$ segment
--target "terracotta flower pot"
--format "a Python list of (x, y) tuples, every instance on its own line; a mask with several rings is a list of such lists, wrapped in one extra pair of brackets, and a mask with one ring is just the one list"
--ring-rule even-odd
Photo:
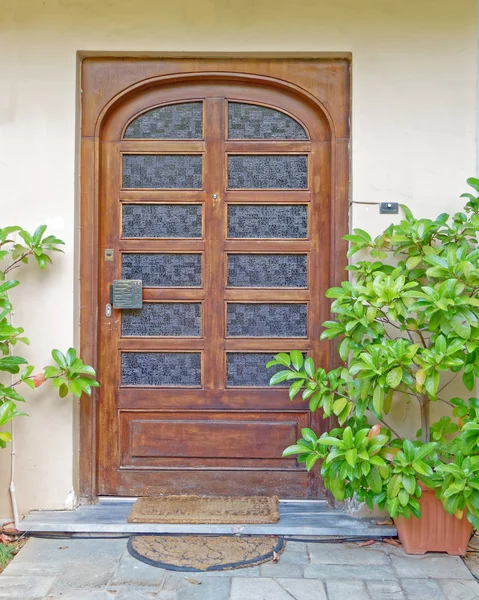
[(423, 554), (429, 551), (445, 552), (451, 555), (458, 555), (462, 556), (466, 554), (468, 545), (472, 530), (472, 526), (465, 516), (461, 519), (449, 514), (445, 511), (441, 502), (435, 495), (433, 490), (422, 486), (423, 492), (419, 502), (422, 516), (418, 519), (412, 516), (408, 519), (399, 516), (395, 521), (400, 540), (407, 554)]

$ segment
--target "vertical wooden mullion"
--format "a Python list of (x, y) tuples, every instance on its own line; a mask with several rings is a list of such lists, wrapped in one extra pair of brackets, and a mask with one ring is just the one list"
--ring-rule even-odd
[[(119, 143), (103, 145), (102, 184), (100, 192), (100, 214), (107, 211), (109, 216), (100, 220), (99, 251), (99, 289), (98, 293), (99, 305), (99, 368), (102, 377), (99, 392), (99, 399), (101, 406), (98, 417), (99, 424), (98, 429), (98, 477), (100, 494), (115, 494), (117, 490), (117, 472), (115, 466), (120, 464), (119, 432), (119, 413), (117, 397), (117, 390), (121, 375), (120, 354), (118, 350), (118, 343), (120, 335), (120, 314), (114, 310), (110, 318), (106, 317), (105, 310), (106, 304), (110, 302), (110, 287), (112, 280), (121, 278), (121, 258), (119, 250), (119, 231), (121, 204), (119, 198), (121, 167), (121, 154), (119, 150)], [(106, 248), (114, 250), (114, 261), (105, 261), (104, 252)]]
[[(330, 188), (329, 179), (331, 171), (329, 145), (313, 142), (310, 160), (310, 179), (311, 199), (310, 226), (311, 246), (309, 256), (309, 279), (310, 299), (308, 319), (309, 325), (310, 353), (318, 367), (328, 368), (329, 358), (329, 343), (319, 341), (322, 328), (321, 324), (328, 319), (329, 311), (329, 306), (325, 298), (325, 290), (330, 287), (329, 273), (330, 255), (330, 229), (329, 225), (330, 209)], [(314, 499), (320, 496), (321, 480), (319, 476), (319, 465), (309, 473), (308, 490), (309, 498)], [(317, 411), (309, 414), (310, 427), (319, 434), (326, 430), (328, 423), (325, 422), (322, 412)]]
[(205, 130), (204, 134), (206, 142), (204, 186), (206, 195), (205, 204), (205, 261), (204, 284), (205, 289), (204, 316), (205, 346), (203, 371), (204, 375), (204, 387), (210, 397), (217, 397), (220, 391), (224, 389), (225, 377), (224, 344), (225, 333), (224, 300), (225, 261), (224, 246), (224, 227), (226, 206), (224, 201), (225, 183), (224, 166), (225, 162), (224, 149), (225, 125), (224, 108), (225, 102), (223, 98), (212, 97), (205, 99)]

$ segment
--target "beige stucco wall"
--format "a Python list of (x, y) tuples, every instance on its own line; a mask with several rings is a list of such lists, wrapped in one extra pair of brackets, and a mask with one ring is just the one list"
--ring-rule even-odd
[[(0, 179), (2, 224), (18, 223), (30, 229), (43, 222), (66, 242), (66, 255), (56, 257), (55, 265), (42, 278), (34, 269), (25, 269), (15, 317), (32, 339), (32, 347), (25, 352), (39, 367), (47, 363), (51, 347), (67, 348), (77, 336), (75, 257), (76, 216), (77, 51), (173, 53), (254, 52), (353, 52), (352, 165), (352, 224), (378, 231), (390, 221), (378, 215), (378, 207), (363, 203), (387, 200), (406, 203), (422, 215), (457, 209), (465, 178), (475, 171), (476, 0), (165, 0), (0, 0)], [(16, 487), (21, 510), (65, 507), (75, 482), (76, 446), (76, 423), (71, 399), (59, 400), (42, 388), (28, 402), (30, 417), (16, 420)], [(8, 491), (10, 453), (0, 450), (0, 518), (10, 515)]]

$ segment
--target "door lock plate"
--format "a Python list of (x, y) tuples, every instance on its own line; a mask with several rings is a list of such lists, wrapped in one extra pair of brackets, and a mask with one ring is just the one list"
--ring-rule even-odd
[(142, 309), (142, 280), (115, 280), (112, 282), (111, 295), (111, 301), (115, 309)]

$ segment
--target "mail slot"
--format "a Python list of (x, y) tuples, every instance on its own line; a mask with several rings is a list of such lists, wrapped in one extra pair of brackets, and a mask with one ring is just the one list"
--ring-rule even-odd
[(111, 302), (115, 309), (142, 309), (142, 280), (113, 280), (111, 287)]

